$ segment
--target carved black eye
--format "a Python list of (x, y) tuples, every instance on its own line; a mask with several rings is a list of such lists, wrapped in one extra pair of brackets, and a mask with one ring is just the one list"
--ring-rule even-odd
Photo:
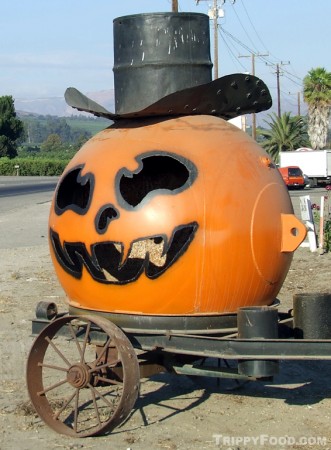
[(129, 209), (135, 208), (142, 205), (145, 201), (149, 200), (156, 195), (165, 194), (176, 194), (190, 187), (194, 181), (197, 175), (197, 170), (195, 165), (190, 161), (178, 155), (155, 151), (141, 155), (135, 159), (140, 163), (137, 171), (131, 172), (124, 168), (119, 171), (116, 178), (116, 190), (118, 201), (124, 208)]
[(90, 172), (83, 176), (81, 174), (84, 166), (80, 166), (67, 173), (61, 181), (57, 189), (55, 199), (55, 211), (57, 215), (61, 215), (67, 210), (72, 210), (81, 215), (85, 214), (88, 210), (92, 197), (94, 185), (94, 176)]

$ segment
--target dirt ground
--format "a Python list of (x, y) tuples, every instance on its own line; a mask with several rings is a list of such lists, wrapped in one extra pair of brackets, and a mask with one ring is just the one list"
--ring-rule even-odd
[[(34, 316), (35, 304), (41, 300), (49, 300), (57, 302), (61, 310), (66, 310), (65, 296), (55, 277), (50, 260), (46, 238), (42, 234), (39, 243), (30, 247), (0, 248), (0, 349), (1, 353), (0, 418), (0, 449), (30, 450), (35, 449), (140, 449), (229, 449), (238, 450), (258, 448), (265, 449), (294, 449), (331, 448), (330, 416), (331, 412), (330, 362), (280, 362), (280, 374), (275, 376), (273, 382), (250, 382), (238, 388), (232, 380), (199, 379), (195, 381), (189, 377), (164, 374), (142, 380), (140, 396), (128, 420), (110, 435), (96, 438), (76, 439), (58, 435), (47, 427), (34, 412), (29, 402), (25, 379), (25, 369), (28, 352), (33, 342), (30, 319)], [(306, 248), (300, 248), (295, 254), (291, 268), (279, 296), (284, 311), (291, 307), (293, 294), (300, 292), (321, 292), (330, 290), (331, 254), (312, 253)], [(46, 217), (49, 206), (48, 202), (33, 206), (35, 218), (37, 213)]]

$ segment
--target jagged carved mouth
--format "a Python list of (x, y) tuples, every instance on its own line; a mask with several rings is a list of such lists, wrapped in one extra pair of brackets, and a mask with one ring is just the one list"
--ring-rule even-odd
[(126, 258), (124, 259), (124, 247), (121, 242), (107, 241), (91, 245), (90, 253), (83, 242), (65, 242), (61, 244), (59, 234), (50, 228), (50, 241), (58, 262), (65, 271), (77, 279), (81, 279), (84, 265), (93, 279), (99, 282), (107, 284), (126, 284), (137, 280), (143, 272), (149, 279), (155, 279), (161, 275), (182, 256), (189, 246), (193, 239), (198, 227), (196, 221), (186, 225), (182, 225), (175, 228), (169, 240), (162, 234), (138, 239), (132, 242)]

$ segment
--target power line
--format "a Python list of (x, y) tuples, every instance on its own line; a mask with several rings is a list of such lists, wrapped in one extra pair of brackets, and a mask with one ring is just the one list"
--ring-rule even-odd
[[(255, 57), (258, 56), (258, 57), (263, 56), (268, 56), (268, 54), (252, 53), (249, 55), (239, 55), (239, 58), (243, 58), (250, 57), (251, 59), (251, 73), (254, 77), (255, 75)], [(254, 113), (252, 113), (252, 136), (256, 141), (256, 114)]]
[(219, 34), (223, 42), (227, 49), (230, 56), (231, 57), (234, 64), (240, 66), (241, 68), (244, 72), (248, 70), (247, 69), (238, 59), (238, 57), (231, 48), (229, 44), (225, 38), (222, 32), (219, 29)]
[[(252, 60), (252, 69), (251, 73), (255, 76), (255, 57), (258, 56), (261, 60), (266, 62), (266, 64), (276, 66), (277, 82), (277, 88), (278, 106), (278, 115), (280, 116), (281, 112), (280, 108), (280, 83), (279, 76), (281, 75), (279, 70), (279, 66), (282, 66), (282, 75), (292, 83), (301, 88), (302, 86), (302, 79), (297, 76), (293, 71), (286, 70), (283, 66), (285, 62), (281, 61), (277, 64), (270, 62), (270, 58), (265, 58), (270, 56), (268, 51), (266, 51), (266, 54), (261, 54), (257, 52), (250, 49), (248, 45), (242, 43), (241, 41), (223, 28), (224, 34), (228, 36), (232, 40), (236, 41), (237, 44), (249, 51), (250, 55), (237, 56), (238, 58), (243, 57), (247, 57), (251, 56)], [(249, 15), (244, 3), (244, 0), (241, 0), (241, 5), (253, 30), (264, 48), (267, 48), (258, 33)], [(250, 42), (254, 48), (256, 47), (242, 21), (238, 15), (234, 7), (233, 6), (233, 11), (244, 32), (248, 39), (248, 42)], [(300, 93), (298, 93), (297, 106), (299, 116), (301, 111), (300, 104)], [(252, 117), (253, 135), (254, 137), (254, 119), (254, 115)], [(225, 43), (226, 41), (225, 37), (224, 39)], [(286, 64), (290, 64), (289, 62)]]
[(264, 48), (265, 51), (269, 53), (266, 46), (265, 45), (257, 31), (248, 13), (243, 0), (241, 0), (241, 3), (245, 12), (246, 15), (255, 33), (258, 39)]
[[(224, 17), (224, 12), (218, 5), (218, 0), (213, 0), (213, 6), (209, 9), (208, 14), (209, 18), (213, 21), (214, 35), (214, 79), (218, 79), (218, 18), (220, 17)], [(196, 0), (196, 4), (198, 5), (200, 1), (201, 0)], [(222, 4), (224, 4), (226, 0), (221, 0)], [(233, 3), (237, 0), (229, 0)]]
[[(297, 81), (291, 78), (291, 77), (293, 75), (288, 72), (284, 70), (284, 77), (290, 80), (290, 81), (298, 86), (302, 86), (302, 79), (300, 83)], [(299, 78), (298, 78), (299, 80), (301, 79)], [(292, 75), (290, 76), (288, 75)]]
[(254, 50), (253, 50), (245, 44), (240, 41), (239, 39), (234, 36), (223, 27), (222, 28), (222, 32), (225, 34), (233, 40), (238, 44), (244, 48), (244, 49), (250, 53), (254, 53)]
[[(223, 27), (222, 26), (221, 31), (231, 39), (250, 53), (256, 53), (255, 51), (242, 42), (237, 38), (234, 36)], [(294, 74), (283, 68), (282, 70), (284, 74), (284, 76), (290, 80), (290, 81), (299, 86), (303, 85), (302, 84), (302, 80), (299, 77)], [(261, 55), (258, 57), (268, 65), (271, 66), (276, 66), (277, 64), (277, 63), (272, 62), (271, 60), (266, 58), (265, 55)], [(280, 62), (279, 64), (281, 64), (281, 60)], [(289, 61), (288, 64), (290, 64)]]
[(236, 9), (233, 6), (233, 11), (240, 25), (247, 37), (251, 44), (255, 47), (255, 51), (257, 50), (254, 43), (251, 38), (243, 24), (238, 14), (237, 13)]
[[(282, 61), (276, 63), (270, 60), (269, 56), (269, 52), (263, 54), (258, 52), (255, 45), (241, 19), (238, 15), (234, 6), (235, 1), (232, 0), (233, 11), (251, 46), (246, 44), (226, 30), (223, 25), (219, 27), (217, 21), (219, 17), (224, 17), (224, 12), (218, 5), (220, 1), (223, 6), (226, 0), (213, 0), (213, 7), (210, 7), (208, 14), (214, 25), (214, 79), (218, 78), (218, 73), (219, 69), (218, 62), (218, 32), (229, 54), (234, 61), (239, 64), (243, 71), (247, 71), (244, 65), (240, 63), (239, 58), (241, 57), (234, 55), (235, 51), (240, 52), (237, 46), (243, 49), (251, 55), (256, 55), (250, 57), (254, 58), (254, 63), (252, 60), (252, 65), (255, 64), (255, 57), (257, 57), (267, 65), (276, 67), (277, 83), (277, 102), (278, 116), (281, 116), (280, 81), (280, 75), (282, 75), (292, 83), (299, 87), (302, 87), (302, 81), (298, 76), (284, 68), (284, 62)], [(244, 0), (242, 0), (242, 6), (250, 24), (259, 40), (265, 49), (265, 45), (256, 30), (244, 4)], [(282, 68), (282, 73), (280, 73), (280, 65)], [(200, 0), (196, 0), (197, 5)], [(254, 124), (253, 122), (253, 134), (254, 132)], [(254, 122), (254, 118), (252, 115), (252, 120)], [(250, 48), (252, 46), (254, 49)]]
[(281, 61), (280, 63), (272, 64), (273, 66), (276, 65), (276, 69), (277, 85), (277, 109), (279, 119), (281, 116), (281, 109), (280, 90), (280, 75), (282, 75), (280, 72), (280, 66), (287, 65), (291, 64), (290, 63), (290, 61), (285, 61), (287, 62)]

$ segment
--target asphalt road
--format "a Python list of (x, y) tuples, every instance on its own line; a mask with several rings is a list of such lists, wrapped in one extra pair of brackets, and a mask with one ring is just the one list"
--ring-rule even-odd
[(57, 177), (0, 177), (0, 248), (26, 247), (45, 244), (47, 240), (48, 226), (48, 218), (50, 206), (53, 195), (58, 179)]
[(8, 185), (4, 184), (0, 185), (0, 197), (8, 197), (12, 196), (23, 195), (40, 192), (49, 192), (49, 191), (53, 192), (56, 186), (56, 182), (48, 182), (43, 183), (23, 183), (18, 185), (14, 184), (10, 184)]
[(298, 199), (302, 196), (309, 196), (312, 204), (316, 203), (316, 204), (320, 205), (321, 201), (321, 197), (326, 195), (326, 191), (325, 188), (319, 188), (308, 188), (297, 190), (290, 190), (289, 193), (291, 198), (294, 211), (297, 217), (301, 219), (300, 204), (300, 200)]
[(11, 197), (23, 196), (38, 193), (47, 193), (45, 194), (53, 193), (57, 184), (58, 177), (10, 177), (0, 176), (0, 211), (3, 212), (3, 209), (6, 208), (6, 204), (13, 204), (13, 199), (7, 199)]

